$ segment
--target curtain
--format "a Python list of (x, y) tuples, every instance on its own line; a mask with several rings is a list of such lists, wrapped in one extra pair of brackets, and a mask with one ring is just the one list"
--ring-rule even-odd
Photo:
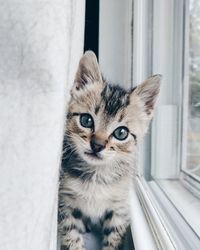
[(70, 89), (78, 62), (83, 49), (85, 0), (8, 0), (1, 1), (0, 10), (0, 250), (56, 250), (57, 215), (58, 177), (61, 159), (66, 107)]

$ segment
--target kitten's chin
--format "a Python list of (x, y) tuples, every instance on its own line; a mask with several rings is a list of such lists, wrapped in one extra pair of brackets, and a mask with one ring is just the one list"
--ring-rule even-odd
[(94, 165), (98, 164), (102, 164), (104, 160), (103, 156), (99, 153), (89, 152), (84, 152), (84, 157), (83, 157), (87, 162), (91, 164), (96, 164)]
[(84, 151), (86, 152), (79, 152), (80, 157), (86, 162), (91, 165), (101, 165), (105, 163), (104, 156), (103, 158), (102, 154), (98, 153), (94, 153), (89, 151)]
[(85, 152), (83, 153), (91, 159), (99, 160), (103, 160), (102, 154), (101, 156), (99, 153), (89, 152)]

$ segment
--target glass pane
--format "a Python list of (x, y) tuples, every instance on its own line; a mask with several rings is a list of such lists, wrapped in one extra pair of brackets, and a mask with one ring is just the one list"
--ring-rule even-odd
[(189, 88), (189, 102), (188, 123), (188, 137), (187, 160), (187, 170), (199, 177), (200, 177), (200, 0), (190, 0), (190, 30), (189, 65), (189, 81), (190, 79)]

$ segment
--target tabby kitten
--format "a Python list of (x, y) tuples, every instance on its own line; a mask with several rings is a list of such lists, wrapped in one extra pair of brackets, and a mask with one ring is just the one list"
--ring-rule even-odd
[(128, 196), (130, 184), (136, 171), (135, 161), (137, 150), (137, 145), (147, 130), (148, 126), (153, 114), (154, 105), (159, 92), (160, 82), (160, 75), (153, 76), (134, 89), (128, 91), (118, 86), (107, 83), (102, 76), (94, 52), (88, 51), (81, 58), (73, 87), (71, 91), (71, 99), (69, 103), (67, 118), (65, 145), (66, 155), (62, 169), (60, 189), (59, 216), (59, 229), (61, 240), (62, 249), (77, 250), (85, 250), (83, 235), (88, 228), (88, 224), (100, 223), (103, 237), (102, 242), (102, 250), (114, 250), (119, 248), (125, 235), (126, 230), (130, 223), (129, 202)]

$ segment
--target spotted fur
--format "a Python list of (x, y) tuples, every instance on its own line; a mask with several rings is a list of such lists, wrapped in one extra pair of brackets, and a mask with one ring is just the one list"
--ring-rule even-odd
[[(70, 101), (67, 115), (66, 132), (64, 144), (64, 153), (62, 167), (60, 190), (59, 213), (59, 233), (63, 249), (76, 250), (85, 250), (83, 235), (86, 231), (90, 230), (91, 226), (100, 225), (103, 238), (102, 245), (102, 250), (114, 250), (119, 248), (122, 243), (130, 222), (129, 214), (129, 187), (137, 171), (136, 166), (137, 144), (142, 138), (147, 130), (150, 121), (153, 115), (154, 105), (159, 92), (160, 78), (159, 74), (150, 78), (136, 88), (131, 90), (126, 90), (118, 86), (107, 83), (102, 76), (94, 53), (90, 52), (86, 52), (80, 61), (74, 84), (71, 93), (72, 96)], [(90, 114), (94, 123), (92, 127), (87, 128), (82, 126), (80, 122), (80, 116), (85, 113)], [(122, 140), (114, 136), (114, 131), (119, 127), (125, 127), (128, 132), (128, 136)]]

